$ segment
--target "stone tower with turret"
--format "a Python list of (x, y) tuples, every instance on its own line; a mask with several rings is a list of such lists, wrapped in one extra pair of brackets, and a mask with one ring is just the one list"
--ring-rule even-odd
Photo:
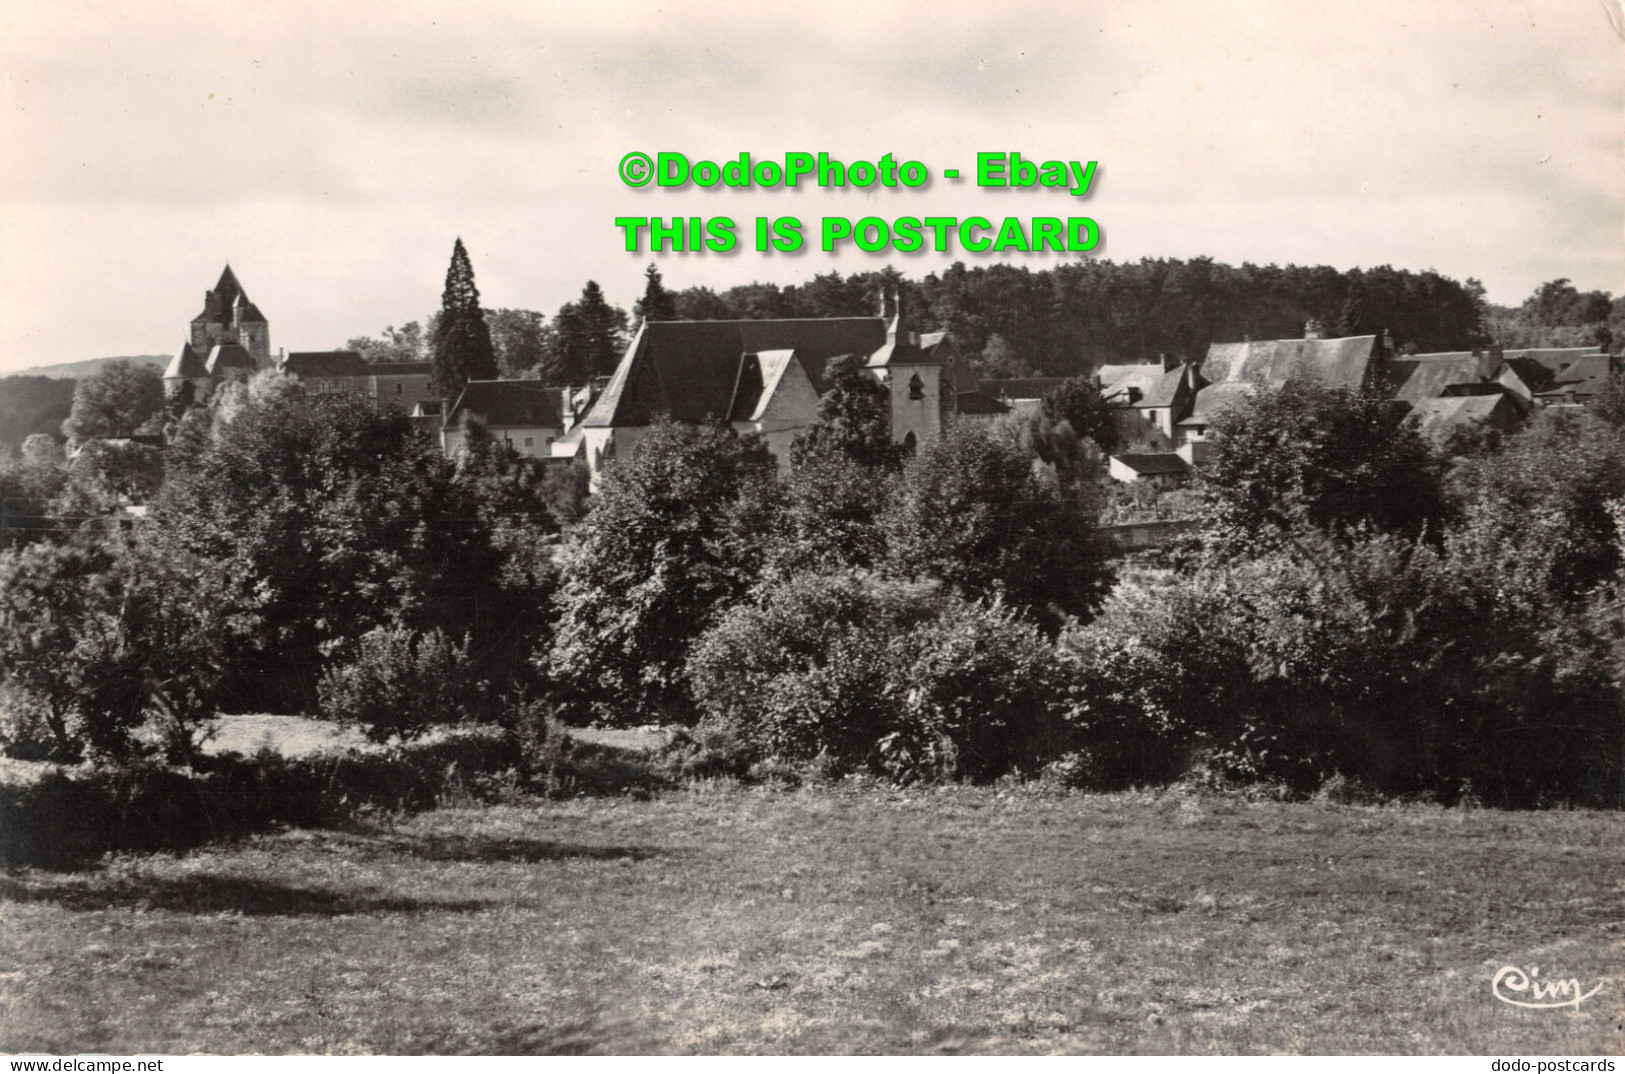
[(192, 320), (189, 341), (192, 350), (200, 355), (208, 355), (217, 344), (238, 344), (251, 355), (257, 369), (266, 369), (272, 366), (267, 320), (245, 293), (228, 263), (214, 289), (206, 292), (203, 311)]

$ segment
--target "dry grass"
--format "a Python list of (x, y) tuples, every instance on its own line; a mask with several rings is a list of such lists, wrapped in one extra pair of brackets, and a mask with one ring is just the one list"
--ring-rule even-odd
[(1184, 794), (1045, 797), (968, 788), (904, 792), (846, 785), (789, 792), (715, 785), (647, 799), (590, 799), (438, 812), (348, 832), (292, 832), (190, 854), (119, 858), (82, 873), (19, 871), (1, 877), (0, 1050), (54, 1052), (983, 1052), (1463, 1052), (1485, 1054), (1618, 1052), (1622, 1011), (1617, 983), (1576, 1011), (1521, 1011), (1492, 1000), (1489, 979), (1501, 964), (1540, 965), (1543, 976), (1619, 977), (1625, 816), (1582, 812), (1515, 813), (1243, 802)]

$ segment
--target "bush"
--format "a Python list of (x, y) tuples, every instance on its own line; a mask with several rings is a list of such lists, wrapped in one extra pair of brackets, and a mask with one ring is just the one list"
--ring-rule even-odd
[(931, 583), (907, 583), (876, 574), (802, 574), (765, 586), (752, 602), (732, 609), (698, 642), (688, 667), (694, 691), (705, 718), (700, 727), (713, 739), (732, 737), (745, 760), (819, 761), (839, 769), (867, 768), (901, 781), (958, 777), (984, 780), (1018, 769), (1034, 769), (1065, 749), (1063, 668), (1036, 628), (999, 603), (974, 602)]
[(12, 777), (0, 782), (0, 866), (40, 865), (61, 867), (79, 864), (110, 851), (179, 849), (250, 834), (281, 825), (316, 827), (342, 823), (364, 811), (415, 811), (434, 807), (449, 799), (484, 794), (522, 763), (512, 739), (486, 731), (448, 735), (432, 743), (415, 743), (367, 753), (353, 751), (288, 759), (266, 752), (250, 757), (233, 754), (198, 758), (197, 768), (185, 769), (156, 765), (45, 767), (32, 778)]
[(484, 702), (485, 685), (472, 679), (466, 644), (455, 645), (439, 629), (420, 634), (403, 627), (378, 627), (360, 636), (354, 658), (324, 670), (317, 689), (321, 711), (328, 719), (359, 724), (370, 739), (381, 742), (396, 736), (405, 741), (418, 736), (434, 725), (453, 724), (479, 718)]
[(1495, 806), (1526, 806), (1561, 801), (1601, 804), (1619, 800), (1622, 747), (1617, 656), (1609, 651), (1621, 614), (1605, 600), (1585, 616), (1552, 604), (1546, 572), (1525, 555), (1507, 556), (1469, 532), (1451, 535), (1440, 549), (1390, 536), (1363, 536), (1346, 543), (1300, 535), (1291, 547), (1229, 568), (1209, 568), (1151, 595), (1114, 597), (1099, 620), (1065, 639), (1084, 681), (1075, 715), (1083, 739), (1105, 759), (1103, 778), (1120, 780), (1171, 775), (1182, 759), (1200, 753), (1227, 778), (1280, 782), (1306, 792), (1339, 775), (1388, 796), (1424, 794), (1452, 802), (1471, 792)]

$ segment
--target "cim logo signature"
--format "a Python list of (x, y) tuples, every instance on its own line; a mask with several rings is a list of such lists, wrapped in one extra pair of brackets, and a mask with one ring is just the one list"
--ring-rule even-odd
[(1496, 973), (1492, 981), (1492, 994), (1502, 1003), (1530, 1009), (1559, 1009), (1565, 1007), (1578, 1008), (1581, 1003), (1595, 995), (1609, 982), (1607, 978), (1601, 979), (1590, 991), (1582, 993), (1579, 980), (1575, 978), (1539, 980), (1540, 967), (1532, 967), (1526, 972), (1517, 966), (1503, 966)]

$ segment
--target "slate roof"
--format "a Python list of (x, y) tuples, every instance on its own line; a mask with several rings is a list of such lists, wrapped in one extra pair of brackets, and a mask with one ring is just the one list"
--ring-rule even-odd
[(1505, 360), (1524, 359), (1537, 363), (1553, 375), (1561, 372), (1564, 367), (1581, 358), (1599, 353), (1594, 345), (1585, 347), (1555, 348), (1526, 348), (1514, 350), (1504, 350), (1501, 357)]
[(1516, 412), (1504, 395), (1481, 395), (1424, 399), (1415, 404), (1412, 413), (1416, 417), (1418, 431), (1425, 437), (1437, 443), (1443, 442), (1458, 429), (1494, 420), (1498, 409), (1504, 407), (1510, 408), (1501, 414), (1507, 420), (1512, 420)]
[(468, 382), (450, 411), (446, 424), (454, 425), (466, 414), (474, 414), (490, 428), (541, 427), (562, 429), (556, 390), (545, 388), (540, 380), (478, 380)]
[(1187, 370), (1183, 364), (1164, 373), (1151, 389), (1145, 392), (1141, 400), (1133, 405), (1142, 408), (1171, 407), (1175, 405), (1186, 376)]
[(1380, 354), (1380, 346), (1375, 335), (1328, 339), (1297, 339), (1211, 344), (1201, 367), (1201, 375), (1210, 382), (1255, 382), (1278, 387), (1293, 377), (1301, 377), (1326, 387), (1358, 389), (1365, 385)]
[[(640, 329), (608, 383), (581, 424), (591, 427), (648, 426), (659, 413), (687, 423), (728, 417), (735, 412), (746, 356), (791, 350), (821, 395), (826, 388), (822, 373), (828, 359), (845, 354), (872, 356), (886, 344), (886, 321), (877, 317), (851, 318), (646, 322)], [(888, 360), (897, 365), (899, 357), (914, 357), (917, 350), (923, 365), (930, 357), (910, 344), (903, 354), (888, 352)]]
[(264, 323), (265, 318), (250, 300), (228, 263), (214, 289), (206, 292), (204, 309), (193, 321), (223, 324), (232, 324), (234, 310), (241, 308), (240, 317), (242, 321)]
[(1182, 425), (1210, 425), (1217, 414), (1236, 406), (1248, 404), (1252, 396), (1261, 386), (1253, 381), (1211, 383), (1196, 392), (1192, 413), (1177, 424)]
[(208, 377), (209, 373), (204, 357), (197, 352), (186, 342), (167, 366), (163, 375), (163, 379), (187, 379)]
[(241, 345), (234, 343), (221, 343), (213, 346), (205, 363), (208, 375), (217, 378), (223, 377), (228, 371), (237, 371), (253, 374), (258, 367), (254, 357)]
[(1435, 354), (1405, 356), (1393, 360), (1390, 375), (1394, 398), (1413, 403), (1422, 399), (1440, 397), (1447, 386), (1482, 382), (1479, 357), (1471, 352), (1448, 352)]
[(1160, 452), (1158, 453), (1132, 453), (1115, 455), (1110, 458), (1145, 476), (1188, 473), (1191, 468), (1184, 458), (1174, 452)]
[(1152, 363), (1108, 364), (1098, 367), (1096, 374), (1100, 381), (1102, 394), (1113, 401), (1125, 404), (1129, 402), (1130, 388), (1138, 389), (1139, 395), (1143, 398), (1151, 394), (1166, 375), (1161, 361)]
[(284, 371), (297, 377), (347, 377), (368, 375), (371, 371), (366, 362), (358, 352), (346, 350), (315, 352), (292, 352), (287, 355), (283, 367)]
[(795, 359), (795, 352), (790, 349), (776, 349), (741, 356), (732, 405), (728, 416), (730, 421), (754, 421), (760, 419), (783, 378)]
[(1613, 368), (1614, 360), (1605, 354), (1591, 354), (1578, 359), (1565, 366), (1538, 394), (1539, 398), (1557, 397), (1590, 398), (1600, 393)]
[(1003, 402), (981, 390), (956, 392), (956, 413), (968, 415), (1001, 415), (1009, 413), (1011, 408)]
[(1549, 383), (1555, 374), (1553, 370), (1533, 359), (1525, 357), (1504, 358), (1496, 373), (1496, 379), (1503, 383), (1509, 373), (1532, 394), (1541, 390)]

